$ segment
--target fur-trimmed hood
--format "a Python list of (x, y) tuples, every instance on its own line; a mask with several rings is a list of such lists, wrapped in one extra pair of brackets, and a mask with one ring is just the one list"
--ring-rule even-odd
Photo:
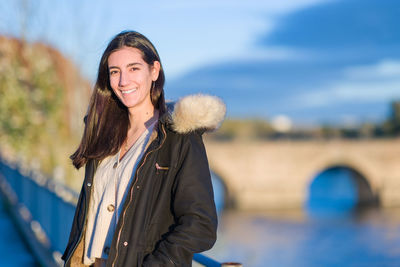
[(187, 133), (198, 130), (209, 131), (216, 130), (224, 120), (226, 112), (226, 107), (222, 100), (215, 96), (200, 94), (189, 95), (182, 98), (172, 105), (168, 105), (171, 126), (173, 130), (179, 133)]

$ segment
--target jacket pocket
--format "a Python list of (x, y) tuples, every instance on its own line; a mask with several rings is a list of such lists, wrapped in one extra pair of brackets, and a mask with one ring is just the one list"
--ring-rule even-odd
[(163, 166), (161, 165), (156, 162), (155, 165), (157, 175), (158, 174), (164, 173), (168, 172), (169, 168), (168, 166)]
[(142, 252), (138, 252), (137, 255), (137, 265), (135, 266), (141, 266), (143, 265), (144, 257), (144, 253)]
[(154, 250), (155, 246), (161, 238), (160, 229), (160, 224), (158, 223), (152, 223), (147, 227), (146, 234), (145, 253), (150, 253)]

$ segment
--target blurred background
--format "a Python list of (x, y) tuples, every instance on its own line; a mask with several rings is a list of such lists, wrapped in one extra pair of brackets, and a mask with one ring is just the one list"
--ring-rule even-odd
[(166, 75), (166, 98), (174, 101), (187, 94), (206, 93), (221, 97), (227, 105), (227, 117), (219, 130), (205, 137), (220, 219), (218, 240), (214, 248), (204, 254), (220, 261), (238, 261), (247, 266), (394, 266), (400, 263), (400, 115), (400, 2), (396, 0), (296, 0), (266, 1), (257, 0), (185, 1), (82, 1), (18, 0), (0, 2), (0, 148), (2, 158), (45, 176), (79, 193), (84, 172), (73, 169), (69, 157), (77, 148), (83, 129), (83, 121), (102, 52), (113, 36), (123, 30), (136, 30), (147, 36), (158, 49)]

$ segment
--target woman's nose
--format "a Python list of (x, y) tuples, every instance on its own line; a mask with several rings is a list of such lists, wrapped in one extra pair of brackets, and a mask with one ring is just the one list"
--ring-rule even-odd
[(119, 86), (122, 87), (123, 87), (129, 84), (129, 79), (128, 75), (124, 72), (122, 71), (120, 74)]

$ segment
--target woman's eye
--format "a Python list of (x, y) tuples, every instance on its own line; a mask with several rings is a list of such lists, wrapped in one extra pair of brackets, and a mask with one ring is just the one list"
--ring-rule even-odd
[(116, 70), (112, 70), (114, 71), (110, 71), (110, 75), (114, 75), (118, 73)]
[(132, 66), (131, 71), (135, 71), (139, 69), (140, 68), (134, 67), (133, 68)]

